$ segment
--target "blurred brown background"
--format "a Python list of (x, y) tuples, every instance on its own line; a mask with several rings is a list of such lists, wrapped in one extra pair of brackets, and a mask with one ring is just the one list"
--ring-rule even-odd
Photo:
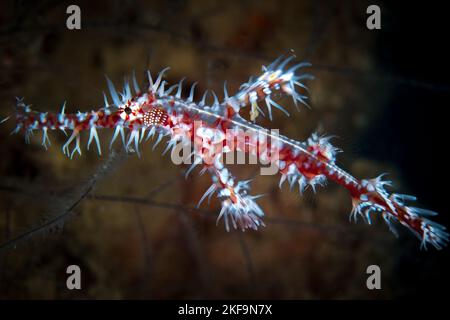
[[(22, 135), (9, 136), (13, 121), (0, 126), (0, 238), (2, 243), (56, 219), (54, 224), (0, 251), (0, 299), (44, 299), (101, 298), (105, 299), (192, 298), (375, 299), (432, 294), (447, 283), (443, 260), (448, 252), (419, 251), (419, 242), (408, 232), (401, 231), (397, 240), (380, 219), (374, 217), (374, 226), (347, 222), (352, 202), (344, 189), (331, 184), (312, 195), (310, 190), (303, 196), (278, 187), (279, 176), (257, 176), (257, 166), (233, 166), (233, 173), (244, 180), (254, 176), (253, 194), (266, 193), (259, 202), (266, 214), (266, 228), (257, 232), (226, 232), (222, 224), (214, 225), (220, 204), (215, 200), (195, 211), (195, 205), (210, 184), (209, 176), (199, 176), (197, 169), (185, 181), (182, 167), (175, 166), (168, 155), (162, 156), (163, 143), (153, 153), (149, 143), (143, 145), (143, 157), (119, 155), (107, 161), (110, 132), (101, 133), (103, 156), (83, 149), (83, 156), (70, 160), (62, 154), (61, 147), (66, 137), (60, 132), (51, 132), (52, 147), (46, 152), (40, 145), (40, 133), (36, 135), (31, 145), (25, 145)], [(399, 9), (381, 3), (383, 31), (371, 31), (365, 28), (367, 1), (244, 1), (238, 2), (181, 0), (180, 1), (81, 1), (82, 29), (74, 32), (65, 28), (69, 1), (3, 1), (0, 7), (0, 116), (11, 115), (15, 96), (23, 97), (37, 111), (57, 111), (67, 99), (66, 112), (91, 110), (101, 106), (106, 74), (118, 85), (135, 70), (142, 84), (147, 68), (154, 74), (169, 65), (168, 81), (174, 83), (186, 75), (188, 84), (199, 81), (197, 100), (206, 88), (222, 92), (223, 81), (227, 79), (230, 92), (236, 92), (240, 84), (281, 54), (292, 48), (299, 59), (313, 62), (310, 71), (317, 79), (309, 83), (312, 109), (303, 108), (298, 114), (289, 99), (281, 101), (293, 114), (288, 118), (275, 110), (275, 121), (262, 123), (294, 138), (304, 140), (315, 130), (337, 136), (333, 143), (346, 151), (338, 156), (338, 163), (358, 178), (372, 177), (388, 171), (398, 191), (416, 193), (425, 205), (446, 215), (444, 202), (425, 185), (438, 180), (433, 150), (426, 159), (418, 154), (417, 145), (437, 138), (441, 133), (425, 124), (441, 119), (433, 110), (449, 88), (431, 72), (424, 74), (414, 61), (422, 57), (420, 48), (403, 57), (397, 53), (414, 38), (432, 45), (413, 30), (405, 32), (398, 18)], [(66, 290), (66, 266), (77, 263), (82, 269), (82, 291)], [(368, 291), (365, 285), (367, 265), (378, 264), (382, 270), (382, 290)], [(431, 120), (412, 104), (393, 102), (399, 94), (410, 98), (413, 91), (427, 101)], [(105, 170), (99, 169), (106, 160), (109, 164)], [(405, 118), (403, 104), (411, 116)]]

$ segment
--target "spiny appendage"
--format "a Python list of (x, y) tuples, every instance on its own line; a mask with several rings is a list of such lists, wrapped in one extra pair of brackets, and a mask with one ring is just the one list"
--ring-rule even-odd
[(406, 205), (406, 202), (415, 201), (416, 197), (408, 195), (394, 193), (390, 194), (386, 191), (385, 186), (392, 186), (391, 181), (383, 180), (383, 174), (374, 179), (362, 180), (358, 192), (354, 194), (352, 199), (353, 207), (349, 220), (357, 221), (357, 217), (360, 216), (369, 224), (371, 224), (371, 218), (370, 214), (373, 212), (381, 214), (389, 229), (397, 236), (397, 232), (392, 222), (395, 221), (399, 222), (413, 232), (421, 241), (421, 248), (425, 248), (428, 243), (439, 249), (445, 246), (449, 240), (449, 235), (446, 231), (445, 227), (429, 220), (425, 217), (438, 215), (437, 213), (430, 210), (415, 207)]
[(42, 130), (42, 145), (46, 150), (51, 144), (48, 134), (48, 130), (53, 130), (58, 129), (62, 131), (66, 134), (65, 129), (72, 125), (72, 119), (66, 118), (64, 114), (65, 103), (63, 104), (61, 113), (55, 114), (46, 112), (44, 113), (39, 113), (32, 110), (30, 105), (25, 105), (23, 98), (16, 97), (16, 127), (10, 134), (15, 134), (22, 130), (25, 132), (25, 142), (28, 144), (35, 130)]
[(266, 226), (262, 220), (264, 213), (255, 201), (262, 195), (253, 196), (248, 194), (250, 187), (250, 180), (235, 182), (235, 178), (231, 174), (228, 169), (224, 167), (218, 157), (212, 166), (203, 168), (208, 170), (211, 174), (213, 183), (204, 194), (198, 203), (197, 208), (208, 197), (208, 203), (213, 194), (217, 192), (217, 196), (221, 201), (221, 210), (217, 219), (217, 223), (222, 217), (224, 221), (226, 230), (230, 231), (230, 224), (235, 229), (240, 228), (243, 232), (247, 229), (252, 229), (256, 230), (261, 226)]
[[(162, 128), (166, 123), (168, 116), (164, 105), (156, 105), (156, 97), (163, 98), (163, 102), (171, 99), (170, 94), (174, 88), (179, 87), (174, 97), (181, 98), (181, 83), (164, 90), (165, 83), (162, 79), (168, 67), (159, 73), (155, 82), (151, 77), (150, 73), (148, 73), (150, 85), (147, 92), (142, 93), (133, 74), (131, 82), (126, 78), (122, 92), (118, 92), (111, 80), (107, 77), (107, 82), (112, 103), (109, 103), (107, 96), (103, 93), (104, 107), (97, 111), (85, 112), (79, 112), (75, 114), (65, 114), (65, 102), (63, 106), (61, 112), (56, 114), (46, 113), (39, 113), (31, 110), (29, 106), (24, 104), (23, 99), (17, 99), (17, 125), (13, 133), (17, 133), (21, 130), (25, 129), (25, 138), (27, 143), (35, 130), (42, 130), (43, 136), (42, 144), (46, 147), (51, 144), (47, 134), (47, 130), (61, 129), (66, 135), (66, 130), (73, 130), (62, 148), (64, 154), (72, 158), (75, 153), (82, 154), (80, 133), (89, 129), (89, 136), (87, 146), (88, 151), (92, 141), (96, 142), (98, 153), (101, 154), (101, 148), (98, 136), (97, 129), (102, 128), (115, 128), (110, 143), (110, 149), (119, 135), (126, 150), (133, 150), (139, 155), (139, 145), (146, 136), (146, 141), (157, 134), (156, 146), (167, 133)], [(188, 101), (192, 101), (193, 95), (193, 87), (190, 94)], [(72, 152), (69, 148), (74, 144)]]
[[(153, 79), (149, 70), (147, 73), (149, 86), (146, 92), (141, 93), (133, 73), (132, 81), (135, 94), (133, 97), (129, 81), (125, 80), (123, 92), (118, 94), (113, 84), (107, 77), (108, 86), (114, 105), (117, 109), (121, 120), (116, 124), (115, 129), (110, 145), (111, 146), (120, 134), (125, 149), (135, 151), (140, 157), (139, 145), (143, 140), (147, 141), (152, 137), (157, 136), (153, 149), (160, 143), (163, 137), (167, 136), (171, 137), (163, 154), (173, 148), (179, 140), (183, 140), (186, 137), (181, 137), (175, 127), (180, 124), (183, 112), (180, 112), (184, 103), (193, 103), (194, 93), (196, 82), (191, 86), (189, 95), (186, 99), (182, 99), (182, 90), (183, 78), (176, 84), (166, 89), (167, 82), (163, 79), (169, 68), (167, 67), (158, 73), (156, 79)], [(125, 138), (125, 129), (129, 129), (128, 138)], [(200, 103), (205, 104), (206, 94)], [(106, 96), (105, 103), (107, 103)]]
[(320, 160), (331, 164), (335, 163), (337, 153), (342, 152), (339, 148), (333, 146), (330, 141), (334, 136), (330, 136), (320, 135), (315, 132), (311, 136), (307, 141), (307, 146), (308, 144), (307, 150), (316, 157)]
[[(110, 104), (104, 93), (104, 107), (96, 111), (86, 112), (78, 112), (75, 114), (65, 114), (65, 108), (66, 104), (64, 103), (60, 112), (55, 114), (51, 113), (39, 113), (31, 110), (30, 106), (26, 105), (22, 99), (17, 98), (17, 125), (12, 133), (18, 133), (22, 128), (25, 132), (25, 139), (27, 143), (35, 130), (42, 130), (42, 144), (46, 149), (50, 142), (47, 132), (51, 130), (59, 129), (67, 135), (66, 130), (72, 130), (71, 134), (62, 148), (64, 154), (73, 159), (74, 153), (82, 154), (80, 142), (80, 135), (82, 131), (89, 130), (89, 136), (87, 144), (87, 149), (89, 150), (91, 143), (95, 141), (98, 153), (101, 154), (101, 146), (97, 131), (100, 128), (115, 128), (115, 132), (111, 141), (110, 148), (120, 133), (125, 147), (129, 148), (131, 142), (135, 142), (135, 146), (137, 150), (137, 142), (141, 141), (146, 130), (141, 130), (141, 138), (136, 133), (136, 129), (141, 129), (143, 120), (141, 120), (147, 109), (141, 108), (149, 103), (150, 96), (141, 94), (134, 75), (132, 81), (136, 96), (132, 95), (131, 88), (128, 80), (125, 80), (123, 92), (118, 94), (111, 81), (107, 78), (110, 93), (114, 103)], [(128, 143), (125, 143), (125, 128), (129, 128), (132, 130), (129, 136)], [(70, 152), (70, 146), (73, 142), (74, 148)], [(153, 121), (151, 117), (146, 120)], [(154, 114), (156, 117), (160, 114)]]
[[(65, 103), (61, 112), (56, 114), (34, 112), (19, 99), (18, 104), (18, 124), (13, 133), (25, 129), (25, 138), (28, 142), (34, 130), (42, 130), (42, 143), (45, 148), (51, 144), (47, 132), (48, 130), (61, 129), (65, 134), (67, 129), (73, 131), (62, 148), (63, 152), (71, 158), (77, 153), (81, 155), (80, 135), (82, 131), (89, 130), (88, 149), (92, 141), (96, 141), (98, 153), (101, 154), (100, 142), (98, 138), (97, 129), (102, 128), (115, 128), (111, 141), (110, 148), (120, 134), (125, 149), (134, 150), (139, 155), (139, 144), (148, 130), (147, 140), (158, 131), (157, 144), (166, 133), (161, 129), (165, 123), (168, 109), (186, 104), (194, 103), (196, 107), (219, 114), (226, 114), (227, 107), (232, 106), (237, 113), (241, 107), (259, 100), (265, 100), (268, 108), (270, 118), (272, 117), (271, 106), (285, 110), (273, 100), (273, 96), (278, 93), (283, 93), (293, 97), (295, 103), (305, 103), (306, 97), (299, 94), (294, 90), (295, 86), (307, 89), (300, 81), (312, 77), (306, 74), (302, 75), (294, 75), (295, 70), (310, 64), (302, 63), (294, 66), (287, 70), (283, 70), (294, 56), (290, 56), (283, 61), (282, 56), (267, 67), (263, 67), (264, 73), (258, 78), (243, 85), (240, 92), (236, 95), (230, 97), (224, 84), (224, 102), (219, 102), (216, 94), (212, 92), (214, 102), (208, 107), (206, 100), (208, 91), (205, 92), (201, 100), (197, 103), (193, 102), (194, 91), (196, 83), (191, 86), (189, 97), (185, 99), (181, 98), (183, 78), (179, 83), (165, 89), (166, 81), (162, 79), (169, 68), (162, 70), (154, 80), (148, 70), (149, 86), (147, 92), (141, 92), (134, 73), (130, 81), (125, 79), (123, 91), (118, 93), (111, 80), (107, 79), (108, 89), (113, 102), (109, 104), (107, 96), (103, 93), (105, 106), (97, 111), (73, 114), (64, 114)], [(25, 114), (28, 116), (20, 118), (19, 114)], [(130, 131), (125, 138), (126, 130)], [(74, 145), (72, 152), (69, 148)], [(160, 128), (153, 129), (155, 125)], [(252, 98), (256, 95), (257, 99)]]
[(280, 93), (291, 97), (298, 111), (298, 102), (308, 106), (307, 101), (307, 96), (301, 94), (297, 92), (295, 87), (297, 86), (307, 91), (306, 85), (300, 81), (307, 79), (313, 79), (313, 76), (309, 74), (295, 74), (296, 70), (303, 67), (311, 66), (311, 63), (303, 62), (295, 65), (287, 69), (284, 69), (295, 56), (291, 54), (289, 57), (281, 56), (273, 62), (268, 67), (262, 66), (263, 74), (256, 79), (250, 78), (248, 82), (241, 85), (240, 90), (235, 96), (230, 99), (230, 104), (244, 107), (249, 104), (251, 108), (250, 113), (251, 120), (253, 121), (257, 118), (259, 114), (266, 116), (257, 103), (262, 101), (265, 103), (270, 121), (272, 118), (272, 107), (277, 108), (289, 116), (289, 113), (279, 104), (274, 100), (275, 95)]
[[(291, 147), (283, 147), (280, 151), (280, 158), (278, 162), (278, 166), (280, 170), (281, 177), (279, 185), (281, 189), (281, 185), (287, 180), (291, 189), (297, 184), (301, 195), (309, 186), (315, 192), (317, 186), (324, 186), (327, 180), (325, 175), (322, 172), (326, 164), (334, 164), (337, 153), (341, 151), (328, 141), (333, 137), (321, 136), (317, 133), (313, 133), (305, 144), (305, 148), (308, 154)], [(321, 166), (322, 170), (319, 170)]]

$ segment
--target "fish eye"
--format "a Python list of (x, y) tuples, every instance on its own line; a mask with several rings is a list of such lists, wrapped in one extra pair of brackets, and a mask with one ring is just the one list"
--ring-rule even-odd
[(126, 114), (130, 114), (132, 111), (130, 107), (125, 107), (124, 111)]

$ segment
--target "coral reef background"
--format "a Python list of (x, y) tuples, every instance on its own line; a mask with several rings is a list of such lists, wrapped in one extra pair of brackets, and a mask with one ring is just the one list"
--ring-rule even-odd
[[(103, 103), (101, 93), (106, 90), (105, 73), (118, 85), (135, 70), (142, 84), (147, 68), (154, 73), (169, 65), (168, 81), (173, 84), (186, 75), (188, 85), (198, 80), (197, 100), (207, 88), (220, 93), (225, 79), (232, 93), (251, 75), (257, 75), (262, 65), (293, 48), (298, 59), (314, 63), (310, 71), (317, 79), (309, 82), (311, 109), (304, 108), (298, 113), (290, 100), (281, 101), (292, 112), (289, 118), (275, 111), (273, 123), (262, 119), (263, 124), (294, 138), (304, 140), (315, 130), (338, 136), (332, 142), (345, 151), (338, 155), (338, 163), (358, 178), (369, 178), (388, 171), (397, 191), (418, 195), (420, 205), (439, 212), (438, 222), (450, 226), (446, 189), (440, 185), (448, 178), (444, 152), (447, 143), (445, 109), (449, 99), (448, 63), (449, 50), (442, 45), (446, 11), (430, 4), (408, 6), (362, 1), (204, 1), (196, 0), (144, 1), (78, 1), (82, 14), (82, 30), (71, 31), (66, 28), (66, 8), (72, 2), (48, 0), (36, 2), (2, 1), (0, 7), (0, 117), (12, 114), (15, 96), (23, 97), (38, 111), (57, 111), (65, 100), (67, 113), (94, 109)], [(47, 151), (41, 148), (38, 133), (30, 146), (26, 145), (21, 135), (9, 136), (14, 124), (10, 121), (0, 126), (0, 239), (2, 243), (62, 215), (61, 219), (50, 228), (0, 251), (0, 299), (146, 298), (223, 298), (372, 299), (406, 297), (432, 297), (449, 284), (448, 249), (420, 251), (417, 239), (399, 225), (400, 239), (395, 237), (378, 217), (372, 226), (347, 222), (352, 203), (345, 190), (331, 183), (314, 194), (310, 191), (303, 195), (278, 188), (279, 176), (260, 176), (256, 165), (232, 166), (233, 172), (242, 179), (254, 177), (253, 192), (267, 194), (259, 202), (266, 213), (266, 228), (257, 232), (226, 232), (221, 224), (214, 224), (220, 203), (214, 201), (198, 210), (193, 208), (210, 183), (208, 176), (199, 176), (197, 170), (185, 181), (182, 167), (173, 164), (168, 155), (162, 156), (163, 143), (153, 153), (149, 144), (143, 146), (143, 157), (122, 154), (118, 145), (112, 158), (107, 151), (111, 132), (101, 132), (104, 156), (100, 157), (93, 151), (84, 151), (83, 156), (70, 161), (60, 151), (65, 138), (61, 132), (51, 132), (52, 147)], [(374, 31), (366, 29), (366, 7), (371, 4), (381, 5), (383, 29)], [(82, 270), (82, 291), (69, 291), (66, 287), (66, 266), (78, 264)], [(366, 289), (366, 267), (373, 264), (380, 265), (382, 272), (382, 291)]]

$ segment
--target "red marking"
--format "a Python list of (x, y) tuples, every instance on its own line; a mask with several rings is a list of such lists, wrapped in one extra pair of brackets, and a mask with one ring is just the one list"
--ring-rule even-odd
[(228, 119), (232, 118), (235, 114), (236, 113), (233, 108), (234, 107), (229, 106), (231, 105), (226, 105), (226, 116)]
[(329, 158), (326, 152), (326, 150), (324, 150), (320, 144), (316, 144), (314, 145), (308, 146), (307, 150), (313, 154), (320, 160), (325, 162), (329, 162), (330, 159)]

